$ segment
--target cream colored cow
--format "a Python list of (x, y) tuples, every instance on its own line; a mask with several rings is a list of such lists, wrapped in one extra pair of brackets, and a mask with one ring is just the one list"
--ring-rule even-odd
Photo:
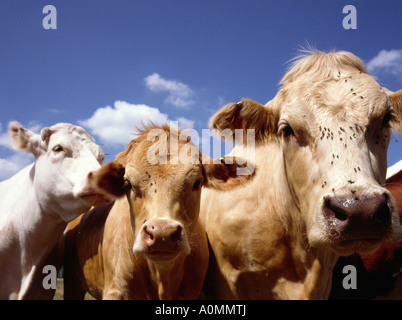
[[(281, 81), (282, 87), (274, 98), (264, 106), (246, 98), (239, 103), (226, 105), (213, 116), (209, 124), (215, 129), (255, 129), (255, 163), (258, 171), (254, 180), (244, 188), (223, 193), (207, 190), (202, 195), (200, 216), (210, 241), (214, 259), (207, 283), (207, 292), (211, 297), (230, 299), (326, 299), (330, 293), (332, 270), (339, 255), (369, 252), (377, 248), (385, 240), (401, 240), (402, 231), (394, 198), (384, 186), (387, 166), (387, 150), (390, 139), (390, 129), (402, 130), (402, 91), (392, 93), (382, 87), (367, 72), (361, 60), (349, 52), (313, 52), (300, 57)], [(236, 146), (232, 153), (241, 156), (245, 146)]]

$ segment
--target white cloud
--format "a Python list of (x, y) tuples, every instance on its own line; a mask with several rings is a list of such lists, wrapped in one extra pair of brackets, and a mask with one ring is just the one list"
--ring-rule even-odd
[(398, 50), (394, 49), (392, 50), (382, 50), (373, 58), (367, 63), (367, 70), (371, 73), (375, 73), (384, 72), (389, 74), (398, 75), (402, 74), (402, 49)]
[(178, 127), (181, 128), (185, 128), (183, 129), (189, 128), (193, 128), (194, 126), (195, 121), (187, 119), (183, 117), (180, 117), (177, 119), (178, 123)]
[(7, 158), (0, 158), (0, 181), (9, 178), (34, 161), (34, 157), (30, 154), (22, 152), (18, 152), (20, 153), (16, 153), (11, 156)]
[(7, 132), (5, 133), (0, 134), (0, 146), (10, 147), (11, 146), (11, 142), (8, 134)]
[[(114, 144), (125, 145), (134, 138), (134, 134), (136, 131), (136, 127), (140, 127), (145, 124), (150, 120), (156, 124), (162, 124), (171, 121), (166, 114), (161, 113), (158, 108), (153, 108), (143, 104), (133, 104), (123, 101), (115, 101), (114, 107), (108, 106), (97, 109), (92, 116), (88, 119), (78, 121), (79, 124), (89, 129), (92, 134), (100, 138), (103, 143), (110, 145)], [(194, 124), (194, 121), (181, 117), (177, 119), (180, 128), (192, 128)]]
[(177, 107), (181, 107), (186, 108), (195, 103), (192, 99), (194, 93), (192, 89), (186, 84), (173, 80), (167, 80), (162, 77), (157, 73), (153, 73), (145, 78), (145, 83), (147, 88), (154, 92), (166, 92), (170, 95), (165, 99), (165, 103), (171, 104)]
[(11, 143), (8, 132), (6, 132), (2, 133), (2, 126), (0, 122), (0, 146), (11, 147)]
[(64, 110), (62, 110), (54, 108), (50, 108), (45, 110), (51, 113), (57, 114), (61, 114), (65, 113)]
[(26, 128), (36, 134), (39, 134), (43, 126), (42, 124), (34, 120), (35, 121), (30, 121), (26, 127), (24, 126)]

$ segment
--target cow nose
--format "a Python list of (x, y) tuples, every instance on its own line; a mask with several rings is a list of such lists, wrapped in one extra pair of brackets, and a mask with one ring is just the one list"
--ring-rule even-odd
[(349, 197), (332, 197), (325, 199), (323, 211), (329, 227), (331, 237), (340, 240), (381, 239), (391, 224), (391, 210), (388, 201), (388, 196), (385, 194), (375, 196)]
[(183, 229), (182, 226), (178, 223), (161, 220), (156, 220), (154, 221), (150, 221), (144, 224), (141, 231), (141, 235), (146, 245), (150, 250), (155, 251), (172, 251), (176, 250), (178, 245), (182, 239), (182, 233)]
[(95, 171), (90, 171), (87, 176), (88, 181), (92, 181), (94, 177)]

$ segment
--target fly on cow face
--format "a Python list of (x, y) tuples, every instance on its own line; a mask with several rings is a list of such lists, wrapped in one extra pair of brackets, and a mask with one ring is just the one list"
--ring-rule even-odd
[[(255, 129), (255, 163), (258, 170), (256, 181), (239, 192), (233, 191), (227, 196), (214, 193), (204, 194), (200, 215), (203, 220), (216, 261), (211, 266), (211, 270), (218, 270), (222, 280), (216, 279), (215, 292), (219, 298), (291, 299), (326, 298), (330, 274), (337, 254), (344, 255), (373, 250), (386, 240), (401, 241), (402, 231), (394, 197), (384, 188), (387, 163), (386, 151), (389, 140), (389, 127), (402, 131), (402, 91), (392, 92), (382, 89), (368, 73), (360, 59), (348, 52), (336, 52), (326, 53), (314, 51), (297, 58), (281, 82), (282, 86), (277, 95), (265, 105), (247, 99), (224, 106), (210, 120), (210, 126), (217, 130)], [(244, 146), (236, 145), (232, 154), (244, 154)]]
[[(311, 234), (312, 243), (317, 244), (324, 238), (323, 233), (338, 234), (339, 238), (333, 236), (330, 241), (336, 251), (340, 247), (345, 250), (344, 241), (357, 240), (346, 250), (357, 250), (364, 251), (373, 249), (371, 238), (381, 238), (391, 230), (391, 212), (396, 212), (393, 204), (388, 201), (389, 193), (380, 186), (385, 183), (386, 161), (386, 150), (389, 144), (390, 130), (389, 123), (392, 117), (392, 109), (387, 95), (371, 76), (348, 69), (334, 78), (328, 77), (323, 80), (307, 81), (302, 77), (286, 84), (278, 102), (280, 106), (280, 119), (278, 123), (278, 133), (281, 140), (289, 184), (294, 191), (302, 211), (312, 215)], [(354, 231), (352, 220), (356, 219), (370, 230), (381, 230), (359, 234), (358, 239), (347, 237), (345, 227), (340, 227), (340, 214), (329, 220), (321, 212), (328, 212), (328, 206), (330, 213), (346, 210), (346, 225)], [(356, 210), (347, 212), (348, 203), (355, 199), (366, 199), (378, 208), (368, 214), (371, 218), (356, 218), (363, 207), (367, 210), (362, 200), (356, 206)], [(381, 225), (374, 224), (370, 219), (378, 219), (378, 215), (384, 218)], [(318, 185), (310, 184), (311, 181), (325, 181)], [(333, 203), (321, 201), (329, 198), (333, 199)], [(315, 233), (320, 240), (315, 243)]]
[[(256, 129), (256, 147), (262, 143), (273, 144), (281, 150), (285, 173), (283, 177), (295, 205), (304, 216), (310, 244), (314, 246), (332, 246), (333, 250), (342, 254), (375, 249), (372, 243), (379, 244), (382, 239), (400, 237), (401, 231), (392, 195), (383, 187), (387, 168), (386, 153), (390, 137), (390, 124), (398, 128), (400, 93), (391, 93), (380, 87), (373, 77), (368, 74), (361, 60), (351, 54), (342, 52), (326, 54), (320, 52), (300, 58), (281, 81), (282, 87), (274, 99), (263, 106), (246, 98), (240, 103), (227, 105), (214, 115), (211, 120), (211, 127), (221, 130), (228, 128)], [(362, 229), (366, 227), (372, 231), (365, 233), (360, 231), (351, 236), (358, 219)], [(363, 199), (372, 204), (374, 209), (364, 215), (361, 211), (369, 208), (363, 203)], [(354, 210), (348, 210), (348, 203), (357, 198), (361, 201), (354, 204)], [(372, 221), (381, 216), (382, 225), (378, 226)], [(393, 115), (393, 105), (398, 111)], [(348, 211), (339, 215), (341, 210)], [(377, 227), (380, 232), (374, 233)], [(350, 245), (345, 244), (349, 239)], [(348, 217), (342, 221), (341, 217)]]

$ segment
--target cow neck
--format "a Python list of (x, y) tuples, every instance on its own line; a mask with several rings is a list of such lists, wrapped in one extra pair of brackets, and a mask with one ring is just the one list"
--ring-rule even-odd
[[(302, 212), (305, 209), (301, 207), (295, 191), (291, 186), (289, 186), (293, 207), (290, 211), (290, 216), (288, 221), (289, 229), (289, 241), (292, 248), (293, 260), (295, 261), (294, 265), (299, 267), (295, 269), (303, 284), (299, 299), (321, 299), (328, 296), (330, 291), (332, 274), (327, 272), (327, 270), (332, 270), (338, 258), (338, 256), (327, 248), (312, 248), (309, 243), (307, 236), (307, 227), (306, 222), (302, 217), (304, 216)], [(283, 175), (286, 177), (286, 184), (289, 185), (286, 174)]]
[[(259, 204), (266, 207), (263, 215), (269, 214), (271, 219), (278, 220), (282, 227), (285, 234), (293, 236), (287, 240), (297, 243), (303, 247), (307, 247), (307, 240), (305, 236), (305, 232), (306, 226), (301, 213), (301, 209), (296, 195), (293, 189), (288, 182), (286, 170), (284, 168), (284, 160), (283, 156), (279, 157), (274, 155), (282, 154), (281, 148), (276, 142), (259, 146), (260, 150), (255, 152), (256, 155), (255, 160), (257, 171), (254, 185), (257, 186), (256, 198), (263, 202)], [(289, 194), (293, 195), (288, 198)]]
[(148, 260), (148, 264), (151, 272), (153, 276), (156, 281), (158, 293), (158, 298), (161, 300), (169, 300), (177, 298), (177, 293), (180, 287), (182, 280), (184, 272), (184, 267), (185, 255), (179, 254), (180, 255), (173, 260), (175, 261), (161, 262), (153, 262)]
[(21, 270), (23, 278), (22, 285), (18, 298), (27, 298), (27, 295), (36, 278), (38, 273), (42, 273), (42, 268), (46, 263), (48, 255), (58, 242), (58, 240), (67, 224), (59, 217), (57, 213), (50, 211), (44, 211), (43, 207), (46, 207), (46, 203), (39, 203), (33, 182), (27, 171), (26, 177), (21, 184), (17, 185), (16, 189), (19, 196), (15, 195), (16, 199), (24, 198), (24, 201), (19, 201), (15, 206), (21, 208), (15, 212), (12, 218), (18, 234), (18, 240), (21, 251)]
[(333, 270), (337, 261), (339, 257), (334, 253), (333, 253), (327, 249), (317, 249), (317, 253), (311, 265), (305, 278), (304, 285), (304, 297), (302, 298), (313, 300), (321, 299), (325, 299), (329, 296), (331, 288), (332, 278), (332, 272), (328, 272), (328, 270)]
[[(46, 248), (54, 244), (62, 233), (66, 225), (66, 223), (59, 217), (57, 210), (55, 210), (49, 206), (45, 199), (39, 198), (32, 177), (32, 171), (34, 170), (34, 166), (30, 166), (24, 173), (25, 178), (15, 186), (15, 193), (13, 198), (18, 200), (18, 203), (13, 203), (14, 207), (18, 209), (12, 217), (14, 225), (16, 226), (19, 233), (20, 241), (24, 241), (24, 246), (33, 247), (42, 248)], [(53, 243), (49, 242), (49, 237), (54, 239)], [(41, 241), (41, 240), (46, 235), (45, 240)]]
[(331, 274), (326, 270), (332, 270), (337, 260), (337, 255), (326, 248), (312, 248), (309, 243), (307, 236), (307, 226), (302, 213), (303, 208), (301, 207), (296, 194), (288, 182), (286, 172), (283, 175), (286, 185), (288, 185), (291, 198), (289, 205), (287, 225), (287, 237), (291, 251), (294, 269), (300, 280), (301, 286), (296, 299), (321, 299), (329, 295), (331, 284)]
[(37, 265), (40, 261), (44, 260), (49, 252), (56, 244), (63, 231), (67, 225), (56, 213), (48, 211), (43, 211), (38, 204), (37, 208), (30, 207), (30, 210), (25, 210), (24, 215), (26, 217), (22, 217), (23, 226), (20, 230), (20, 239), (22, 243), (22, 247), (25, 248), (25, 260)]
[[(270, 217), (277, 219), (282, 226), (285, 235), (284, 239), (287, 243), (286, 247), (289, 248), (290, 257), (293, 261), (294, 270), (299, 279), (299, 290), (295, 290), (293, 281), (289, 282), (290, 289), (284, 291), (291, 292), (298, 299), (303, 299), (320, 298), (328, 296), (331, 284), (331, 277), (326, 270), (332, 270), (337, 260), (337, 255), (324, 249), (311, 248), (308, 241), (306, 233), (306, 224), (303, 218), (297, 197), (288, 183), (283, 157), (269, 158), (269, 154), (281, 154), (280, 147), (274, 143), (258, 147), (261, 148), (256, 154), (257, 179), (256, 183), (259, 187), (257, 197), (262, 198), (268, 194), (267, 190), (272, 190), (273, 197), (264, 199), (269, 209), (276, 213)], [(283, 196), (283, 192), (293, 195), (289, 198)]]

